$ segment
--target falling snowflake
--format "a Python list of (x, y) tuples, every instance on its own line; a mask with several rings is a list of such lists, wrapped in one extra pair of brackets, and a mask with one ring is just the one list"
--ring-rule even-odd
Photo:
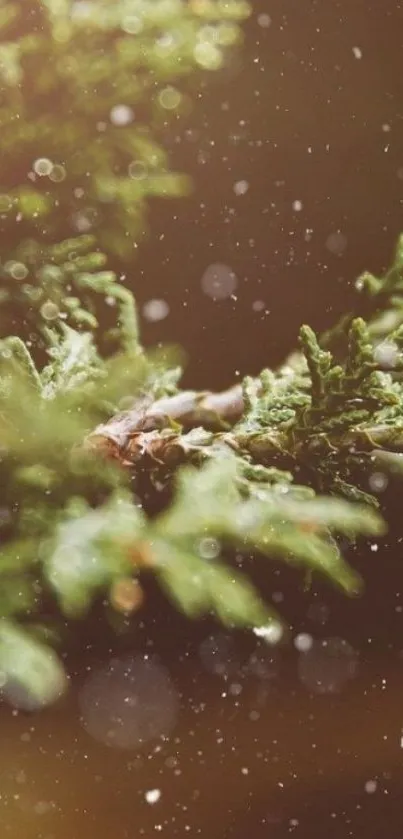
[(214, 300), (223, 300), (230, 297), (234, 292), (238, 284), (238, 280), (232, 269), (227, 265), (220, 263), (215, 263), (208, 266), (203, 275), (201, 281), (202, 291)]
[(145, 800), (146, 800), (148, 804), (154, 804), (158, 802), (160, 800), (161, 796), (161, 790), (159, 789), (150, 789), (152, 790), (147, 790), (145, 794)]
[(125, 126), (129, 124), (133, 121), (134, 117), (134, 113), (133, 109), (129, 106), (122, 104), (113, 107), (110, 112), (110, 119), (112, 123), (116, 126)]

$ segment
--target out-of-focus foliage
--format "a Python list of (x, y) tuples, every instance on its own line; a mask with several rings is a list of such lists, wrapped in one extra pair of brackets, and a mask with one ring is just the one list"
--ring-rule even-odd
[[(360, 578), (342, 558), (337, 537), (378, 536), (385, 527), (374, 507), (376, 499), (362, 489), (374, 468), (394, 472), (402, 443), (403, 392), (399, 377), (401, 329), (394, 330), (380, 345), (372, 343), (363, 320), (351, 319), (346, 357), (338, 364), (307, 326), (301, 330), (301, 356), (278, 371), (264, 370), (259, 378), (244, 380), (241, 416), (226, 431), (212, 432), (199, 416), (198, 427), (188, 431), (189, 400), (177, 387), (178, 368), (167, 352), (147, 356), (140, 345), (134, 299), (127, 291), (115, 328), (116, 352), (103, 359), (96, 344), (96, 319), (78, 320), (79, 330), (58, 316), (50, 328), (39, 306), (33, 317), (47, 360), (40, 365), (22, 338), (9, 336), (0, 344), (0, 434), (2, 445), (0, 476), (3, 495), (0, 522), (3, 534), (0, 558), (1, 592), (0, 609), (8, 642), (0, 646), (0, 664), (11, 686), (17, 679), (38, 703), (52, 700), (63, 683), (57, 659), (51, 653), (38, 684), (34, 648), (43, 656), (44, 637), (29, 636), (29, 626), (40, 627), (43, 604), (51, 596), (67, 619), (86, 614), (98, 596), (127, 618), (143, 601), (141, 581), (144, 574), (153, 574), (178, 608), (192, 617), (211, 613), (228, 626), (253, 627), (275, 642), (282, 634), (281, 620), (243, 574), (224, 561), (227, 549), (286, 560), (309, 575), (323, 573), (349, 594), (360, 589)], [(145, 472), (157, 492), (173, 483), (177, 490), (167, 508), (149, 518), (140, 483)], [(86, 311), (84, 302), (91, 293), (91, 285), (81, 284), (79, 271), (71, 273), (79, 296), (73, 311)], [(97, 273), (83, 273), (94, 280), (94, 301), (112, 292), (116, 283), (112, 274), (98, 288)], [(10, 669), (10, 644), (28, 659), (26, 667)], [(389, 372), (381, 368), (385, 340), (389, 349)], [(168, 409), (165, 414), (151, 411), (161, 398)], [(133, 406), (117, 414), (120, 403), (130, 397)], [(74, 319), (66, 308), (59, 288), (58, 308)], [(306, 476), (306, 485), (294, 484), (293, 473)], [(176, 406), (175, 420), (169, 416), (170, 398)], [(38, 288), (42, 288), (41, 274), (32, 273)], [(75, 243), (71, 241), (72, 255), (80, 260)], [(178, 406), (184, 396), (183, 422)]]
[[(104, 251), (130, 257), (144, 230), (145, 203), (150, 197), (185, 194), (187, 182), (171, 171), (159, 137), (165, 123), (186, 112), (192, 75), (221, 68), (228, 49), (240, 39), (240, 24), (249, 10), (242, 0), (52, 0), (9, 0), (0, 7), (0, 220), (4, 235), (0, 264), (0, 684), (11, 702), (23, 695), (24, 707), (39, 707), (54, 700), (66, 687), (65, 672), (54, 649), (62, 622), (87, 615), (96, 601), (104, 601), (110, 620), (117, 612), (125, 623), (144, 603), (144, 575), (153, 575), (179, 609), (190, 616), (212, 615), (229, 627), (254, 628), (266, 641), (277, 641), (284, 632), (280, 617), (264, 602), (245, 572), (250, 554), (286, 561), (302, 570), (306, 578), (320, 573), (352, 595), (360, 588), (360, 578), (341, 555), (339, 535), (354, 540), (383, 533), (384, 527), (370, 475), (402, 471), (403, 435), (402, 336), (403, 240), (399, 243), (395, 263), (382, 279), (365, 274), (357, 285), (361, 293), (358, 309), (320, 339), (306, 325), (300, 332), (300, 350), (278, 371), (265, 370), (255, 379), (247, 377), (237, 393), (238, 407), (234, 412), (232, 391), (221, 396), (180, 391), (180, 355), (167, 349), (147, 354), (141, 346), (134, 294), (108, 267)], [(235, 547), (243, 573), (227, 557)], [(44, 615), (56, 614), (51, 626)]]
[(1, 226), (16, 243), (25, 236), (58, 241), (78, 233), (94, 232), (103, 251), (132, 258), (146, 228), (146, 204), (150, 198), (185, 195), (190, 186), (187, 176), (170, 170), (168, 157), (161, 141), (165, 127), (187, 113), (191, 102), (189, 79), (222, 68), (230, 49), (241, 40), (240, 24), (248, 14), (248, 4), (240, 0), (52, 0), (9, 0), (0, 10), (0, 130), (1, 141), (0, 208)]

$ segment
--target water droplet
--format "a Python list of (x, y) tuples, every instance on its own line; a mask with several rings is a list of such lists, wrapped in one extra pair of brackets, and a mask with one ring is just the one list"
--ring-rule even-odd
[(177, 89), (172, 86), (168, 86), (161, 90), (158, 96), (158, 100), (161, 106), (162, 107), (167, 110), (175, 110), (179, 105), (181, 101), (181, 95)]
[(20, 262), (16, 261), (8, 261), (4, 267), (5, 271), (11, 275), (15, 280), (22, 280), (26, 278), (28, 274), (28, 269), (26, 265)]
[(147, 177), (148, 171), (146, 166), (143, 161), (133, 161), (128, 165), (128, 170), (129, 176), (133, 179), (137, 180), (141, 180)]
[(221, 547), (220, 543), (217, 539), (210, 537), (205, 537), (200, 539), (197, 545), (197, 549), (200, 556), (204, 559), (209, 560), (217, 558), (219, 556)]
[(42, 305), (40, 309), (41, 314), (44, 319), (49, 321), (57, 319), (60, 314), (59, 306), (58, 308), (57, 304), (50, 300), (46, 300)]
[(49, 177), (52, 182), (58, 183), (63, 181), (66, 177), (66, 171), (65, 167), (59, 164), (54, 164), (49, 174)]
[(39, 158), (33, 162), (33, 169), (36, 174), (41, 177), (45, 176), (49, 176), (52, 170), (54, 165), (50, 159), (46, 158)]

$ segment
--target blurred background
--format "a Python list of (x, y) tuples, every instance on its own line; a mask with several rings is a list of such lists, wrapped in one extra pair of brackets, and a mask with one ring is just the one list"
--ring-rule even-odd
[[(0, 718), (1, 758), (0, 836), (15, 839), (123, 839), (196, 836), (205, 839), (264, 839), (343, 837), (400, 839), (402, 832), (401, 792), (403, 781), (403, 624), (401, 539), (398, 527), (385, 544), (374, 543), (349, 556), (365, 574), (364, 597), (352, 602), (325, 585), (305, 594), (300, 576), (261, 563), (255, 575), (293, 627), (291, 644), (271, 650), (256, 638), (230, 637), (207, 622), (192, 626), (178, 616), (154, 593), (129, 639), (109, 638), (97, 622), (71, 652), (72, 692), (59, 707), (38, 715), (4, 709)], [(253, 14), (246, 26), (246, 43), (240, 55), (194, 90), (194, 112), (164, 137), (174, 168), (192, 175), (195, 189), (190, 198), (152, 204), (149, 237), (127, 274), (142, 311), (145, 343), (174, 342), (184, 346), (188, 357), (184, 383), (197, 388), (223, 388), (244, 374), (278, 363), (294, 345), (301, 321), (322, 330), (351, 304), (354, 280), (364, 268), (379, 273), (391, 259), (397, 235), (403, 230), (403, 9), (397, 1), (252, 0)], [(132, 673), (131, 693), (122, 687), (122, 667)], [(391, 487), (392, 505), (399, 514), (401, 489)], [(104, 745), (114, 727), (120, 732), (115, 749)], [(136, 748), (140, 729), (146, 745)], [(144, 655), (150, 656), (150, 667), (144, 670)], [(166, 739), (155, 743), (153, 731)]]
[[(333, 2), (286, 0), (253, 0), (253, 15), (246, 25), (246, 45), (225, 69), (208, 77), (206, 86), (197, 90), (194, 110), (186, 124), (165, 138), (175, 168), (191, 174), (195, 187), (191, 199), (155, 204), (150, 221), (151, 234), (131, 272), (138, 300), (163, 297), (171, 309), (165, 319), (145, 327), (147, 341), (175, 340), (188, 350), (187, 383), (203, 387), (220, 387), (233, 381), (237, 370), (242, 374), (257, 372), (266, 364), (276, 363), (295, 343), (297, 330), (303, 320), (321, 330), (348, 307), (354, 279), (365, 268), (375, 273), (388, 263), (403, 222), (403, 85), (401, 66), (403, 12), (399, 2), (382, 3), (359, 0)], [(208, 292), (208, 267), (218, 265), (224, 299), (213, 301)]]

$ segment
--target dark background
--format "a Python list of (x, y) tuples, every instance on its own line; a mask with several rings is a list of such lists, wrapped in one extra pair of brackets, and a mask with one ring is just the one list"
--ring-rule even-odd
[[(253, 374), (266, 365), (277, 363), (294, 344), (300, 323), (306, 321), (321, 330), (350, 304), (353, 280), (365, 268), (375, 273), (388, 264), (399, 232), (403, 229), (403, 11), (399, 2), (294, 0), (254, 1), (254, 14), (246, 26), (246, 45), (222, 73), (213, 73), (195, 93), (194, 113), (166, 138), (174, 168), (192, 174), (195, 191), (190, 199), (157, 204), (152, 208), (149, 239), (131, 270), (132, 283), (140, 303), (153, 297), (166, 299), (172, 311), (165, 321), (143, 327), (146, 342), (165, 340), (179, 342), (188, 351), (187, 385), (217, 388), (234, 381), (235, 370)], [(227, 263), (238, 277), (237, 300), (212, 301), (201, 290), (201, 278), (208, 264)], [(340, 232), (347, 243), (341, 256), (331, 252), (326, 243), (329, 235)], [(234, 192), (235, 182), (248, 181), (248, 191), (239, 197)], [(259, 25), (259, 15), (270, 15), (270, 26)], [(254, 301), (264, 301), (264, 312), (253, 311)], [(302, 201), (302, 211), (293, 210), (293, 201)]]

